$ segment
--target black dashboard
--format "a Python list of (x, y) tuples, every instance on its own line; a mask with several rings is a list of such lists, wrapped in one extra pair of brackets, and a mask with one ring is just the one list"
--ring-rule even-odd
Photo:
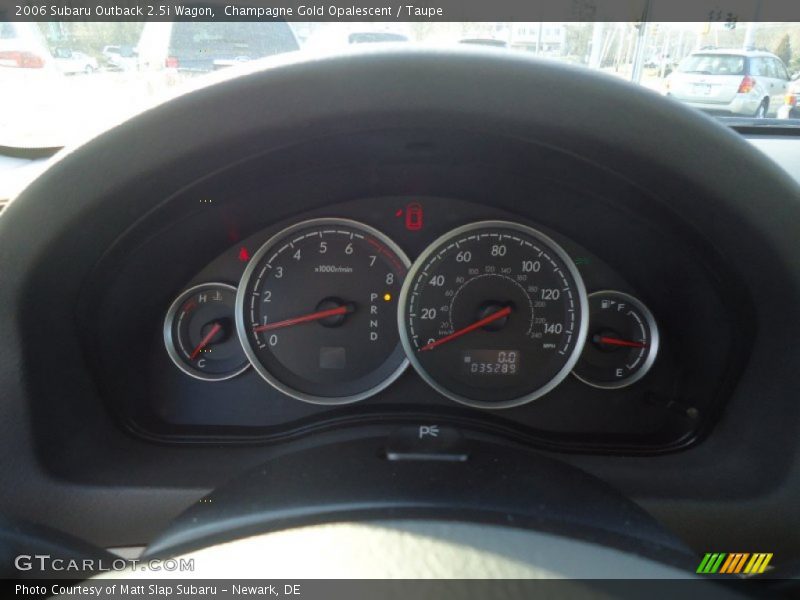
[[(731, 324), (748, 322), (748, 300), (723, 258), (653, 200), (659, 189), (646, 190), (555, 149), (460, 133), (391, 131), (283, 150), (281, 157), (256, 157), (203, 178), (164, 201), (126, 232), (96, 266), (82, 294), (80, 330), (85, 352), (104, 403), (121, 425), (137, 436), (166, 443), (272, 443), (321, 430), (368, 424), (445, 423), (509, 437), (525, 444), (563, 451), (627, 453), (673, 452), (698, 440), (714, 426), (745, 357), (749, 331)], [(531, 227), (563, 248), (589, 295), (609, 289), (639, 301), (654, 321), (659, 343), (651, 365), (627, 385), (595, 386), (568, 372), (552, 389), (529, 402), (508, 408), (463, 406), (436, 390), (412, 367), (401, 369), (396, 381), (354, 403), (329, 405), (305, 402), (269, 383), (252, 368), (235, 368), (232, 376), (215, 381), (193, 376), (170, 358), (163, 324), (170, 305), (185, 290), (214, 282), (237, 288), (259, 249), (285, 228), (323, 218), (345, 219), (374, 228), (399, 248), (413, 264), (434, 240), (463, 225), (491, 220)], [(391, 316), (381, 327), (396, 337), (396, 314), (404, 269), (382, 311)], [(619, 350), (609, 365), (635, 363), (644, 350), (611, 347), (599, 350)], [(588, 334), (575, 349), (575, 360), (601, 329), (589, 319)], [(302, 310), (304, 299), (290, 290), (288, 304)], [(310, 153), (320, 158), (300, 165), (292, 156)], [(227, 339), (239, 344), (230, 313)], [(317, 354), (316, 346), (299, 350)]]

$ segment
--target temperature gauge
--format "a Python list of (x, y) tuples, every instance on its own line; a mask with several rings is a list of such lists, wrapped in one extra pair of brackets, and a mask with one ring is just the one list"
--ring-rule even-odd
[(236, 288), (227, 284), (207, 283), (190, 288), (179, 295), (169, 308), (164, 324), (163, 332), (166, 349), (174, 364), (185, 373), (198, 379), (210, 381), (218, 381), (232, 378), (245, 370), (250, 364), (241, 346), (236, 330), (234, 313)]
[(589, 331), (583, 351), (572, 373), (582, 381), (597, 388), (614, 389), (626, 387), (641, 379), (651, 368), (657, 355), (659, 344), (659, 333), (654, 319), (647, 307), (634, 297), (618, 291), (599, 291), (589, 294)]

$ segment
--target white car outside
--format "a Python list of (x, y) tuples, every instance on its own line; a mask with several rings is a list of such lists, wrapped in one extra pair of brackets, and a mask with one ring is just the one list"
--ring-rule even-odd
[(62, 73), (67, 74), (85, 73), (90, 74), (98, 70), (98, 63), (96, 59), (82, 52), (76, 51), (66, 48), (57, 48), (54, 52), (54, 56), (57, 67)]
[(783, 102), (789, 82), (789, 73), (781, 60), (773, 54), (761, 51), (731, 50), (703, 50), (691, 54), (682, 61), (666, 81), (666, 94), (690, 106), (711, 113), (762, 118), (775, 115)]

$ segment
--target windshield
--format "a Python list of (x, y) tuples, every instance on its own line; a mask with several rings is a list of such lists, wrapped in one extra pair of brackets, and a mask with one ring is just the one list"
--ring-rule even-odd
[(555, 22), (533, 23), (473, 22), (452, 23), (438, 22), (178, 22), (80, 22), (0, 23), (0, 141), (2, 147), (58, 147), (78, 142), (198, 83), (215, 72), (291, 52), (334, 53), (348, 47), (388, 44), (492, 48), (499, 52), (520, 53), (576, 65), (630, 81), (719, 118), (775, 119), (784, 125), (800, 125), (797, 76), (800, 72), (800, 23), (741, 23), (723, 21), (699, 23), (653, 22)]

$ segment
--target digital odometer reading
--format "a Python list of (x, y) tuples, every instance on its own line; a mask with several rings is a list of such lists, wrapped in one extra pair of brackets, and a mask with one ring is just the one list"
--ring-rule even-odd
[(519, 360), (520, 352), (517, 350), (466, 350), (462, 356), (462, 360), (463, 370), (466, 374), (479, 376), (492, 375), (502, 375), (506, 376), (515, 375), (520, 372), (520, 365)]
[(397, 300), (409, 263), (402, 251), (383, 234), (365, 225), (351, 221), (331, 218), (306, 221), (278, 233), (256, 252), (244, 274), (237, 301), (237, 329), (249, 359), (259, 374), (281, 391), (298, 399), (320, 404), (340, 404), (365, 398), (391, 383), (407, 365), (396, 326)]
[(416, 261), (403, 286), (398, 317), (403, 345), (414, 368), (436, 389), (452, 399), (473, 406), (488, 408), (506, 408), (526, 403), (548, 392), (567, 376), (577, 360), (587, 332), (587, 304), (585, 288), (571, 259), (554, 241), (536, 230), (514, 223), (488, 220), (458, 228), (431, 244)]

